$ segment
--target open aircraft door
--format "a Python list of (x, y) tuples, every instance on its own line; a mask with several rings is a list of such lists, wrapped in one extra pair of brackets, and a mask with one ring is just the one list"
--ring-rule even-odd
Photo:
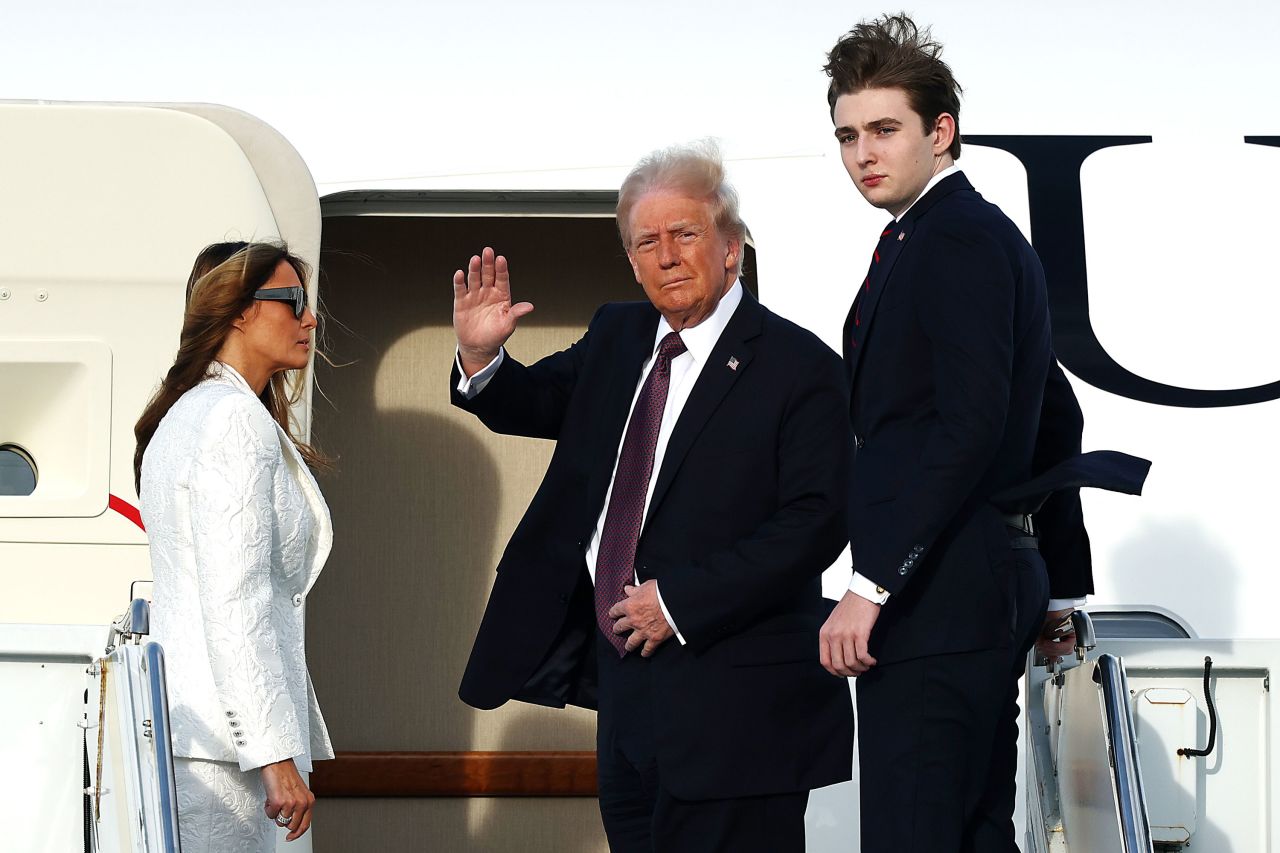
[[(143, 532), (131, 519), (137, 504), (132, 471), (134, 423), (175, 356), (189, 270), (200, 248), (220, 240), (284, 240), (315, 269), (320, 245), (320, 210), (313, 181), (300, 156), (270, 127), (238, 111), (211, 105), (124, 105), (0, 102), (0, 189), (0, 449), (5, 473), (25, 464), (31, 471), (25, 482), (0, 491), (0, 623), (69, 623), (107, 625), (128, 603), (129, 582), (149, 576)], [(295, 414), (305, 430), (309, 425), (309, 393)], [(314, 296), (315, 273), (307, 283)]]
[[(143, 646), (122, 646), (109, 656), (106, 694), (86, 690), (86, 671), (100, 688), (102, 646), (110, 623), (130, 602), (132, 582), (151, 578), (133, 479), (134, 423), (175, 356), (190, 266), (201, 247), (222, 240), (284, 240), (315, 269), (320, 246), (320, 209), (313, 180), (301, 158), (277, 132), (247, 114), (213, 105), (90, 104), (0, 101), (0, 526), (0, 749), (7, 771), (0, 802), (4, 850), (80, 852), (91, 842), (85, 803), (85, 725), (93, 726), (102, 694), (120, 711), (139, 709), (137, 720), (120, 718), (116, 775), (165, 752), (133, 749), (126, 734), (155, 726), (157, 657)], [(307, 393), (294, 414), (304, 432), (309, 432), (310, 368)], [(150, 837), (167, 837), (158, 823)], [(315, 300), (315, 274), (306, 283)]]

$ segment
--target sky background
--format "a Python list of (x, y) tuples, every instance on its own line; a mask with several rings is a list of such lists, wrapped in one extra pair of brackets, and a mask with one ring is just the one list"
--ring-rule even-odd
[[(0, 99), (214, 102), (244, 109), (284, 133), (309, 166), (322, 194), (348, 188), (615, 188), (631, 163), (655, 147), (711, 135), (721, 140), (758, 248), (762, 292), (770, 306), (838, 346), (840, 324), (885, 215), (864, 205), (841, 167), (825, 105), (824, 53), (860, 16), (877, 10), (834, 2), (269, 3), (69, 2), (24, 5), (5, 0), (0, 12)], [(915, 3), (916, 19), (932, 24), (965, 91), (960, 127), (966, 133), (1150, 135), (1154, 143), (1095, 154), (1082, 170), (1092, 319), (1100, 340), (1121, 364), (1145, 377), (1188, 387), (1231, 388), (1280, 380), (1275, 319), (1280, 313), (1274, 199), (1280, 198), (1280, 150), (1243, 144), (1245, 135), (1280, 135), (1279, 2), (1083, 2)], [(1273, 526), (1268, 486), (1280, 475), (1280, 402), (1233, 410), (1174, 410), (1133, 403), (1076, 383), (1089, 416), (1088, 445), (1133, 450), (1158, 461), (1141, 502), (1089, 498), (1102, 601), (1147, 598), (1184, 614), (1206, 635), (1275, 636), (1270, 604), (1280, 593), (1280, 559), (1262, 538), (1238, 533)], [(981, 191), (1027, 229), (1025, 172), (1010, 154), (970, 146), (960, 163)], [(1233, 587), (1204, 593), (1199, 583), (1225, 564)]]

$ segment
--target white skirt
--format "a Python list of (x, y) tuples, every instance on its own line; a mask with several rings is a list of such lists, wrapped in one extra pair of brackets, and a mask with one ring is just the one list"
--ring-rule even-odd
[(277, 826), (264, 812), (265, 794), (259, 769), (243, 772), (233, 763), (189, 758), (175, 757), (174, 764), (178, 806), (180, 836), (183, 853), (273, 853), (276, 847)]

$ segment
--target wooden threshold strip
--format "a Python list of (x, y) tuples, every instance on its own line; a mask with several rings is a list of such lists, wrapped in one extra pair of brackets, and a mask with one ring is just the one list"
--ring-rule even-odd
[(594, 797), (597, 792), (595, 751), (485, 752), (343, 752), (333, 760), (316, 762), (309, 781), (316, 797)]

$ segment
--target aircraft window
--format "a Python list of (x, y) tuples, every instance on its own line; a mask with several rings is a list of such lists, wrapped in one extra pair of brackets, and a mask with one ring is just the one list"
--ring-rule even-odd
[(0, 448), (0, 496), (27, 496), (34, 492), (37, 481), (37, 469), (33, 459), (22, 448), (12, 444), (2, 444)]

